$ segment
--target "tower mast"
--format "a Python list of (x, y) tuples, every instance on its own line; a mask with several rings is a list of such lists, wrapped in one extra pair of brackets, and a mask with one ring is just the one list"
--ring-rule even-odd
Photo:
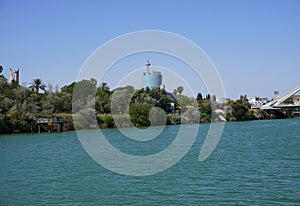
[(151, 64), (150, 63), (148, 59), (146, 63), (147, 64), (145, 64), (147, 68), (147, 74), (151, 73), (150, 72), (149, 68)]

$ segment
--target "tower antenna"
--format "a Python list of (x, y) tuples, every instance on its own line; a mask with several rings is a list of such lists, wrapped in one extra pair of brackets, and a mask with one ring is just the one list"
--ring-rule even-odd
[(145, 64), (147, 68), (147, 74), (151, 73), (150, 72), (149, 68), (150, 66), (151, 65), (149, 60), (147, 60), (146, 64)]

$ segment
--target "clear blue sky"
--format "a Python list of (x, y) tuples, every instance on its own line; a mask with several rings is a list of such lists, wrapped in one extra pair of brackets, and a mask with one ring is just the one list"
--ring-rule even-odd
[[(21, 84), (29, 83), (34, 78), (41, 78), (45, 84), (51, 83), (60, 87), (75, 81), (80, 68), (86, 59), (95, 49), (109, 40), (126, 33), (141, 30), (163, 30), (179, 34), (194, 42), (205, 51), (215, 64), (222, 79), (227, 97), (235, 99), (240, 95), (272, 97), (274, 90), (279, 90), (281, 94), (295, 87), (300, 85), (300, 0), (278, 0), (202, 1), (173, 1), (169, 0), (135, 1), (101, 1), (33, 0), (0, 0), (0, 24), (1, 28), (0, 41), (0, 63), (4, 68), (5, 77), (9, 78), (9, 68), (20, 68), (20, 78)], [(122, 76), (114, 76), (114, 78), (107, 78), (108, 85), (112, 85), (116, 78), (121, 80)], [(147, 55), (155, 65), (161, 65), (160, 59), (153, 59)], [(139, 59), (142, 68), (146, 60)], [(197, 81), (190, 84), (196, 85)]]

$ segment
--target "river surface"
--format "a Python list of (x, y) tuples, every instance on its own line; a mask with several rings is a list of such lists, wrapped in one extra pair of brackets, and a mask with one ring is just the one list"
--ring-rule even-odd
[[(206, 136), (209, 124), (201, 124), (197, 138), (189, 152), (174, 166), (158, 174), (138, 177), (122, 175), (111, 172), (98, 164), (86, 153), (74, 131), (59, 133), (0, 135), (0, 205), (300, 205), (300, 118), (295, 119), (237, 122), (226, 123), (222, 137), (214, 152), (207, 160), (202, 162), (198, 161), (199, 152)], [(167, 147), (174, 139), (175, 134), (179, 126), (167, 126), (162, 136), (151, 141), (135, 144), (135, 142), (126, 140), (116, 129), (103, 130), (112, 145), (119, 149), (132, 154), (145, 155), (153, 154)]]

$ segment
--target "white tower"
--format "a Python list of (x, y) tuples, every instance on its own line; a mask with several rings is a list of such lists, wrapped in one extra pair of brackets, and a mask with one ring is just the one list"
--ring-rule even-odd
[(147, 68), (147, 74), (151, 73), (150, 72), (150, 68), (149, 70), (150, 65), (151, 65), (149, 60), (147, 60), (146, 64), (145, 64)]

